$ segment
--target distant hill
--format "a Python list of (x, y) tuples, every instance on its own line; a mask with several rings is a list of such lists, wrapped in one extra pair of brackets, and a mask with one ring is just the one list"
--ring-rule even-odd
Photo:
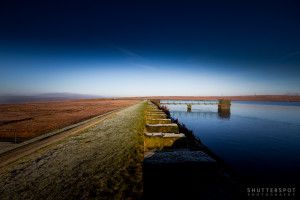
[(81, 99), (88, 99), (99, 98), (103, 98), (103, 96), (97, 95), (75, 94), (77, 93), (44, 93), (46, 94), (30, 95), (0, 95), (0, 104), (17, 103), (37, 102), (44, 101), (57, 101), (62, 100)]

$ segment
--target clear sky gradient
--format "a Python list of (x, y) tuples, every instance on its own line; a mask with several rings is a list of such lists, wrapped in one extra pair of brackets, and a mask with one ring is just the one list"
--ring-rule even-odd
[(295, 1), (243, 1), (211, 1), (204, 3), (197, 1), (166, 1), (162, 3), (158, 1), (110, 1), (106, 3), (88, 0), (90, 1), (0, 1), (0, 94), (31, 94), (63, 92), (112, 96), (178, 95), (242, 95), (265, 94), (300, 94), (300, 4)]

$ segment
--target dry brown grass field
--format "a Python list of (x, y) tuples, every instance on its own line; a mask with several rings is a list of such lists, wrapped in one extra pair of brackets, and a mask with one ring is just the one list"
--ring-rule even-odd
[(74, 100), (50, 102), (27, 103), (21, 104), (6, 104), (0, 105), (0, 139), (9, 141), (14, 139), (15, 135), (20, 140), (25, 140), (70, 125), (114, 110), (132, 105), (138, 102), (138, 100), (100, 99), (93, 99), (91, 100)]

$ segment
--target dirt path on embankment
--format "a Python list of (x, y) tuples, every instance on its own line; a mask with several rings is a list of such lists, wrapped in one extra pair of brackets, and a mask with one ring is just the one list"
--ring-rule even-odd
[(0, 168), (0, 199), (122, 199), (130, 197), (135, 198), (140, 197), (142, 190), (143, 133), (144, 127), (144, 115), (145, 103), (140, 103), (113, 114), (96, 124), (84, 130), (80, 130), (80, 134), (73, 135), (59, 140), (51, 144)]

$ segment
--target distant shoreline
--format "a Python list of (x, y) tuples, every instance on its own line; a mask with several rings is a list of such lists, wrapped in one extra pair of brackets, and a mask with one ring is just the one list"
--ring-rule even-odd
[(268, 101), (295, 102), (300, 102), (300, 95), (249, 95), (245, 96), (152, 96), (140, 97), (136, 97), (118, 98), (121, 99), (151, 99), (170, 100), (212, 100), (225, 99), (229, 99), (235, 101)]
[(235, 101), (275, 101), (294, 102), (300, 102), (300, 95), (256, 95), (250, 96), (252, 95), (249, 95), (245, 96), (161, 96), (145, 97), (151, 99), (171, 100), (210, 100), (225, 99), (229, 99)]
[(0, 104), (12, 104), (35, 103), (43, 102), (64, 101), (68, 101), (89, 100), (98, 100), (103, 99), (110, 100), (114, 99), (123, 100), (121, 99), (128, 100), (140, 100), (149, 99), (172, 100), (212, 100), (225, 99), (229, 99), (233, 101), (256, 101), (289, 102), (300, 102), (300, 95), (246, 95), (244, 96), (154, 96), (132, 97), (104, 97), (82, 96), (67, 96), (51, 97), (29, 96), (24, 97), (22, 96), (16, 96), (8, 98), (4, 98), (0, 96)]

